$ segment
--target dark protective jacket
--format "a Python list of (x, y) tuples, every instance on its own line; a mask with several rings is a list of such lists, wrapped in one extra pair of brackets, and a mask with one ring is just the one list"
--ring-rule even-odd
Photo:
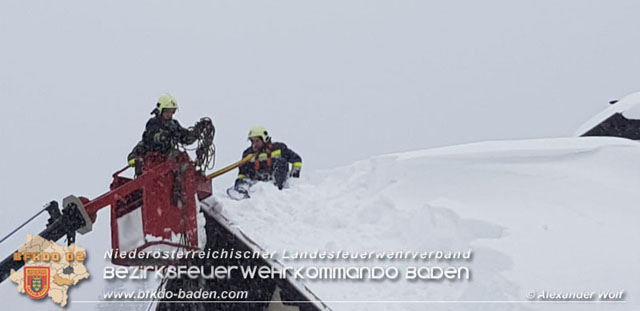
[(143, 134), (142, 141), (148, 151), (153, 151), (166, 152), (176, 147), (178, 143), (187, 145), (194, 143), (197, 139), (197, 135), (193, 129), (184, 129), (176, 119), (166, 120), (160, 117), (152, 117), (147, 123)]
[[(268, 142), (265, 146), (258, 154), (254, 161), (247, 162), (239, 168), (239, 173), (237, 180), (249, 179), (261, 181), (265, 181), (275, 179), (276, 183), (285, 180), (289, 171), (289, 163), (293, 164), (293, 169), (299, 171), (302, 165), (302, 159), (297, 153), (287, 147), (287, 145), (281, 142)], [(243, 153), (242, 158), (248, 155), (254, 153), (253, 148), (249, 147)]]
[(147, 152), (154, 151), (160, 152), (165, 154), (176, 147), (178, 143), (189, 145), (193, 143), (197, 140), (196, 132), (192, 129), (184, 129), (176, 119), (166, 120), (158, 116), (150, 119), (145, 126), (145, 130), (142, 136), (142, 140), (137, 144), (128, 156), (128, 160), (144, 156)]

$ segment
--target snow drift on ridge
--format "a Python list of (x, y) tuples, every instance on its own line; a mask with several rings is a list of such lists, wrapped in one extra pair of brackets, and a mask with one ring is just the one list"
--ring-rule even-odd
[[(638, 203), (640, 199), (640, 144), (626, 139), (592, 137), (490, 142), (379, 156), (343, 167), (308, 174), (293, 182), (290, 189), (280, 191), (266, 184), (256, 186), (250, 200), (234, 201), (226, 198), (218, 186), (216, 198), (223, 206), (222, 212), (267, 250), (311, 251), (315, 250), (390, 251), (473, 250), (473, 261), (453, 263), (470, 266), (472, 277), (470, 281), (381, 281), (307, 281), (308, 285), (335, 310), (625, 310), (638, 308), (638, 300), (628, 293), (639, 293), (640, 250), (635, 239), (640, 237)], [(573, 303), (529, 303), (526, 298), (528, 291), (577, 291), (626, 290), (626, 303), (612, 305)], [(398, 267), (426, 265), (448, 265), (448, 262), (398, 260), (391, 262), (356, 261), (348, 262), (314, 261), (315, 266), (342, 265), (393, 265)], [(446, 303), (441, 301), (516, 301), (511, 303)], [(304, 261), (283, 261), (284, 265), (295, 266), (312, 264)]]

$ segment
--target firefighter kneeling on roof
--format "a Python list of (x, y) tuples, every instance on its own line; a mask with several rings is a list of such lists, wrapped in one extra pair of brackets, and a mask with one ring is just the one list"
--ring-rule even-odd
[(248, 138), (251, 142), (251, 146), (246, 149), (243, 153), (243, 158), (251, 154), (255, 154), (254, 159), (240, 166), (239, 173), (233, 188), (228, 191), (231, 196), (237, 199), (248, 198), (248, 191), (251, 185), (259, 181), (271, 181), (280, 189), (287, 188), (287, 179), (290, 177), (299, 178), (302, 165), (302, 159), (297, 153), (287, 147), (287, 145), (281, 142), (273, 142), (266, 129), (262, 126), (253, 126), (248, 134)]

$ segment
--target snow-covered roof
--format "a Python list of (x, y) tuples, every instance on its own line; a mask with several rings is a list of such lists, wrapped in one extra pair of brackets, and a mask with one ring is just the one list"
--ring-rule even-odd
[[(252, 199), (235, 201), (225, 197), (223, 189), (217, 189), (221, 212), (266, 250), (284, 253), (324, 251), (330, 252), (459, 251), (472, 250), (474, 259), (470, 261), (406, 260), (357, 260), (353, 261), (281, 259), (285, 266), (306, 267), (374, 266), (397, 267), (402, 271), (411, 266), (469, 266), (475, 275), (472, 282), (409, 281), (402, 277), (395, 281), (353, 281), (304, 280), (334, 310), (427, 310), (435, 307), (427, 304), (335, 303), (341, 301), (394, 301), (485, 300), (522, 301), (526, 290), (574, 290), (595, 291), (604, 288), (621, 288), (628, 292), (638, 292), (637, 276), (640, 268), (636, 263), (640, 254), (630, 239), (640, 235), (638, 225), (637, 190), (640, 185), (640, 143), (615, 137), (580, 137), (478, 143), (378, 156), (335, 169), (311, 172), (292, 182), (291, 188), (281, 191), (272, 185), (260, 182), (251, 189)], [(549, 305), (500, 304), (491, 306), (490, 310), (549, 310)], [(562, 305), (558, 310), (585, 310), (585, 305)], [(446, 310), (469, 310), (468, 306), (450, 304)], [(632, 305), (638, 301), (629, 295), (627, 303)]]
[(640, 92), (636, 92), (628, 95), (623, 98), (616, 103), (610, 106), (586, 122), (575, 131), (575, 136), (580, 136), (598, 125), (616, 113), (622, 113), (622, 115), (628, 119), (640, 119)]

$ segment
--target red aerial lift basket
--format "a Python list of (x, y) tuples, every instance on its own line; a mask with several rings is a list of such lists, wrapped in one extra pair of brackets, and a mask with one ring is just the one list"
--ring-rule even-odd
[(144, 167), (143, 173), (133, 179), (121, 176), (128, 166), (114, 173), (110, 191), (100, 197), (85, 204), (86, 211), (94, 221), (97, 210), (107, 205), (111, 206), (112, 251), (116, 254), (121, 254), (126, 256), (112, 256), (113, 264), (128, 266), (161, 266), (175, 262), (175, 252), (198, 249), (197, 210), (198, 202), (212, 195), (212, 181), (196, 170), (194, 164), (185, 152), (167, 159), (164, 155), (157, 153), (150, 153), (143, 159)]

